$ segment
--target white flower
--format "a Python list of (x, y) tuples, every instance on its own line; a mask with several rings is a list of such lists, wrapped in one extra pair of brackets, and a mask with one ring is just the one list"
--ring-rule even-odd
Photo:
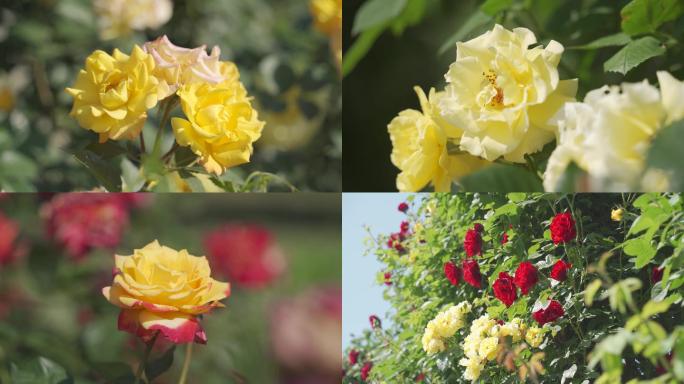
[(515, 162), (525, 162), (524, 155), (540, 151), (544, 145), (554, 140), (555, 127), (548, 122), (566, 101), (574, 101), (577, 87), (577, 80), (559, 80), (557, 66), (564, 49), (558, 42), (552, 41), (544, 48), (539, 46), (529, 47), (537, 43), (534, 33), (523, 27), (510, 31), (497, 24), (491, 31), (469, 41), (457, 43), (457, 58), (445, 76), (447, 82), (446, 95), (439, 103), (442, 114), (449, 122), (463, 131), (459, 146), (470, 154), (493, 161), (503, 156), (507, 160)]
[(98, 16), (98, 22), (100, 29), (100, 34), (103, 39), (111, 39), (129, 34), (133, 30), (143, 30), (147, 28), (156, 29), (160, 27), (170, 20), (173, 13), (173, 4), (171, 0), (94, 0), (93, 4), (95, 12)]
[[(633, 190), (641, 187), (646, 155), (651, 141), (658, 131), (667, 124), (684, 117), (684, 83), (678, 81), (666, 72), (658, 72), (661, 91), (649, 84), (647, 80), (637, 83), (624, 83), (619, 86), (607, 86), (588, 92), (583, 103), (568, 103), (555, 119), (558, 129), (557, 147), (549, 158), (544, 177), (544, 186), (547, 191), (556, 191), (560, 179), (572, 161), (581, 169), (588, 173), (586, 189), (597, 191), (620, 190)], [(660, 174), (658, 185), (643, 185), (648, 190), (660, 189), (665, 185)]]

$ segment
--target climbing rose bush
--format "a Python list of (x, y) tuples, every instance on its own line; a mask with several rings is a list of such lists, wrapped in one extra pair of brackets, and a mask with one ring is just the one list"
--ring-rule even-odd
[[(684, 353), (679, 348), (684, 346), (684, 222), (682, 194), (608, 194), (582, 195), (512, 193), (508, 194), (438, 194), (409, 196), (406, 215), (410, 230), (402, 241), (402, 252), (382, 245), (392, 235), (371, 233), (375, 241), (367, 242), (370, 252), (383, 264), (377, 275), (377, 283), (384, 286), (391, 311), (372, 315), (371, 327), (354, 336), (343, 355), (356, 357), (344, 360), (344, 383), (416, 382), (453, 383), (673, 383), (684, 380)], [(469, 253), (467, 238), (478, 234), (481, 238), (481, 252)], [(392, 275), (392, 286), (383, 285), (385, 272)], [(615, 210), (621, 210), (620, 220), (615, 221)], [(501, 242), (502, 233), (506, 233), (509, 241)]]

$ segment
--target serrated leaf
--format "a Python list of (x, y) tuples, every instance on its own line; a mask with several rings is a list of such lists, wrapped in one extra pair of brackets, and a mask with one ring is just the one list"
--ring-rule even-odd
[(609, 72), (617, 72), (624, 75), (632, 69), (647, 60), (665, 53), (665, 49), (657, 39), (648, 36), (630, 42), (613, 56), (604, 63), (604, 71)]
[(364, 3), (359, 10), (354, 20), (353, 33), (356, 34), (377, 26), (387, 22), (401, 14), (408, 1), (409, 0), (369, 0)]
[(649, 241), (643, 238), (634, 238), (636, 239), (631, 239), (626, 242), (625, 241), (624, 252), (628, 255), (636, 257), (635, 266), (637, 268), (642, 268), (656, 255), (656, 251)]
[(630, 35), (642, 34), (656, 31), (663, 23), (674, 20), (684, 13), (684, 3), (680, 0), (633, 0), (621, 9), (621, 27), (624, 32)]
[(627, 44), (632, 40), (629, 36), (623, 33), (618, 33), (611, 35), (602, 37), (582, 46), (574, 47), (574, 49), (595, 49), (612, 46), (622, 46)]
[(75, 151), (74, 157), (91, 172), (98, 181), (108, 192), (121, 192), (121, 172), (119, 167), (111, 162), (104, 159), (97, 154), (87, 149)]

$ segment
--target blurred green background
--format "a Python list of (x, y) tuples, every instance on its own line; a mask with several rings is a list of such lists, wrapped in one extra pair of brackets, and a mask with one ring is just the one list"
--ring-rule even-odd
[[(341, 273), (341, 197), (335, 194), (199, 195), (162, 194), (148, 197), (146, 203), (131, 212), (131, 220), (115, 253), (125, 255), (157, 238), (161, 244), (177, 249), (187, 249), (192, 255), (204, 255), (203, 238), (209, 231), (230, 223), (253, 223), (269, 229), (285, 254), (287, 265), (284, 275), (263, 289), (246, 289), (233, 282), (231, 296), (223, 302), (227, 305), (205, 316), (202, 321), (208, 340), (207, 345), (195, 345), (188, 383), (252, 383), (293, 382), (286, 378), (303, 372), (286, 371), (273, 350), (274, 334), (270, 326), (272, 312), (277, 303), (310, 292), (320, 292), (329, 287), (334, 292), (340, 289)], [(0, 199), (0, 213), (19, 223), (21, 239), (30, 245), (28, 254), (15, 264), (0, 267), (0, 382), (10, 374), (12, 363), (22, 368), (33, 363), (38, 356), (48, 358), (61, 366), (80, 383), (109, 383), (107, 376), (128, 368), (120, 364), (138, 364), (144, 344), (127, 333), (117, 330), (118, 308), (107, 302), (100, 292), (101, 287), (111, 284), (112, 250), (92, 250), (80, 264), (71, 261), (62, 249), (46, 238), (41, 206), (49, 195), (13, 194)], [(317, 338), (290, 328), (280, 330), (289, 333), (296, 332), (304, 343), (341, 345), (341, 317), (331, 319), (333, 324), (339, 324), (339, 330)], [(172, 368), (153, 383), (170, 383), (178, 380), (185, 347), (178, 346)], [(339, 368), (331, 374), (339, 382)], [(310, 357), (302, 356), (301, 360), (310, 364)], [(341, 291), (331, 301), (341, 300)], [(314, 331), (318, 324), (309, 325)]]
[[(344, 161), (344, 191), (396, 191), (395, 180), (398, 170), (390, 162), (391, 144), (386, 126), (400, 111), (408, 108), (420, 109), (413, 87), (417, 85), (428, 91), (430, 87), (443, 88), (445, 84), (444, 75), (455, 58), (455, 45), (443, 47), (462, 28), (472, 27), (483, 0), (411, 0), (405, 10), (389, 22), (390, 26), (382, 33), (352, 71), (344, 77), (344, 136), (348, 148)], [(512, 0), (488, 2), (509, 5), (495, 18), (488, 21), (483, 19), (468, 33), (461, 33), (459, 40), (464, 41), (474, 37), (491, 28), (495, 21), (508, 28), (527, 27), (535, 33), (539, 42), (545, 44), (552, 39), (561, 43), (566, 49), (558, 69), (562, 79), (580, 78), (577, 100), (582, 100), (586, 92), (606, 84), (617, 84), (624, 81), (635, 82), (646, 78), (653, 84), (657, 84), (656, 70), (668, 70), (678, 79), (684, 78), (684, 72), (682, 44), (673, 44), (665, 54), (646, 61), (625, 76), (612, 72), (604, 72), (603, 63), (621, 49), (618, 45), (596, 49), (577, 49), (573, 48), (620, 31), (620, 11), (630, 0)], [(344, 4), (343, 38), (345, 57), (358, 36), (351, 33), (359, 8), (369, 0), (347, 0)], [(658, 30), (681, 41), (684, 36), (684, 20), (680, 18)]]
[[(235, 61), (240, 71), (241, 79), (266, 125), (261, 139), (255, 143), (255, 151), (250, 163), (232, 169), (224, 178), (242, 178), (254, 171), (269, 172), (283, 177), (300, 190), (341, 191), (341, 83), (336, 61), (331, 52), (329, 37), (315, 28), (307, 0), (173, 0), (173, 18), (158, 29), (135, 31), (112, 40), (102, 40), (98, 31), (98, 21), (91, 0), (17, 0), (0, 4), (0, 165), (0, 191), (60, 191), (87, 190), (99, 186), (96, 180), (71, 154), (96, 140), (96, 135), (79, 127), (68, 115), (73, 100), (63, 89), (72, 84), (86, 57), (98, 48), (110, 53), (115, 48), (130, 53), (133, 44), (140, 44), (166, 34), (175, 45), (187, 47), (219, 45), (222, 52), (221, 59)], [(145, 128), (146, 142), (152, 142), (158, 124), (152, 113)], [(173, 139), (169, 128), (163, 148), (169, 148)]]

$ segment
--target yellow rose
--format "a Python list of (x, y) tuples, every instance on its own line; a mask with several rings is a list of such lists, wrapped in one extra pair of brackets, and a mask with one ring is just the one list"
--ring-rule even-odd
[(440, 116), (437, 104), (444, 96), (443, 92), (438, 93), (431, 89), (429, 95), (429, 99), (419, 87), (415, 87), (423, 112), (411, 109), (404, 110), (388, 124), (388, 129), (393, 147), (391, 158), (392, 163), (401, 170), (396, 182), (398, 190), (404, 192), (418, 192), (430, 183), (434, 186), (434, 190), (438, 192), (450, 191), (451, 182), (486, 165), (484, 161), (467, 154), (449, 155), (447, 151), (447, 132), (453, 135), (460, 134), (460, 130), (444, 121)]
[(101, 39), (111, 39), (127, 35), (133, 30), (137, 30), (141, 31), (147, 28), (156, 29), (160, 27), (170, 20), (173, 12), (173, 4), (171, 0), (94, 0), (93, 4), (94, 10), (98, 18)]
[(152, 74), (155, 66), (154, 59), (136, 45), (130, 57), (115, 49), (112, 56), (100, 50), (94, 52), (86, 60), (85, 69), (80, 71), (73, 88), (67, 88), (67, 92), (75, 98), (71, 114), (83, 128), (99, 133), (100, 143), (110, 139), (132, 139), (138, 136), (147, 118), (147, 110), (154, 107), (157, 103), (159, 94), (165, 94), (165, 89)]
[(168, 94), (161, 97), (163, 98), (176, 92), (178, 88), (184, 84), (205, 82), (215, 84), (240, 76), (234, 64), (230, 63), (221, 63), (220, 58), (220, 49), (217, 45), (213, 47), (209, 55), (206, 51), (206, 45), (190, 49), (177, 46), (170, 42), (167, 36), (163, 35), (156, 40), (144, 44), (143, 49), (153, 57), (156, 63), (154, 74), (159, 80), (168, 84)]
[(564, 48), (556, 41), (550, 41), (546, 48), (539, 46), (528, 48), (537, 43), (535, 35), (527, 28), (515, 28), (512, 32), (497, 24), (491, 31), (469, 41), (457, 43), (457, 58), (445, 76), (447, 82), (446, 95), (439, 104), (443, 116), (451, 123), (464, 131), (460, 141), (460, 147), (471, 154), (493, 161), (501, 157), (512, 162), (525, 162), (524, 155), (536, 152), (554, 139), (555, 127), (548, 122), (565, 102), (574, 100), (577, 88), (577, 80), (559, 80), (557, 66)]
[(544, 338), (544, 334), (542, 329), (533, 326), (529, 328), (526, 332), (525, 337), (526, 342), (532, 347), (535, 348), (539, 347), (542, 343)]
[(623, 215), (623, 209), (619, 208), (615, 209), (614, 208), (611, 212), (611, 220), (614, 221), (618, 221), (616, 222), (622, 221)]
[(161, 335), (173, 343), (206, 342), (206, 336), (197, 319), (199, 315), (209, 312), (212, 308), (224, 306), (218, 301), (230, 296), (230, 284), (211, 279), (211, 271), (206, 258), (193, 256), (185, 250), (177, 251), (161, 245), (155, 240), (141, 249), (136, 249), (131, 256), (115, 255), (115, 276), (112, 286), (103, 288), (103, 293), (109, 302), (121, 308), (118, 325), (119, 329), (136, 334), (145, 340), (149, 340), (159, 331)]
[(498, 337), (487, 337), (482, 340), (479, 346), (479, 355), (482, 360), (488, 360), (490, 361), (496, 358), (497, 355), (500, 348), (498, 341)]
[(248, 162), (253, 150), (253, 142), (259, 138), (264, 125), (258, 118), (258, 113), (251, 105), (250, 100), (244, 87), (236, 78), (216, 85), (206, 83), (202, 84), (196, 83), (186, 84), (179, 89), (178, 94), (180, 98), (183, 111), (188, 119), (173, 118), (171, 122), (178, 143), (183, 146), (189, 146), (200, 158), (201, 163), (207, 171), (220, 175), (228, 168)]
[(317, 29), (326, 34), (331, 35), (341, 31), (342, 25), (342, 0), (310, 0), (310, 9), (314, 19), (314, 23)]
[[(660, 85), (660, 90), (645, 80), (638, 83), (624, 83), (618, 86), (605, 86), (588, 92), (583, 103), (567, 103), (557, 119), (558, 130), (557, 147), (549, 158), (547, 168), (544, 175), (544, 186), (547, 191), (553, 191), (558, 188), (558, 184), (568, 165), (572, 162), (589, 174), (585, 183), (587, 191), (636, 190), (657, 190), (667, 186), (667, 177), (663, 174), (653, 179), (654, 173), (644, 173), (646, 156), (651, 140), (665, 125), (684, 118), (684, 108), (681, 103), (684, 92), (684, 82), (678, 81), (668, 73), (662, 71), (657, 73)], [(649, 182), (643, 182), (650, 176)]]

